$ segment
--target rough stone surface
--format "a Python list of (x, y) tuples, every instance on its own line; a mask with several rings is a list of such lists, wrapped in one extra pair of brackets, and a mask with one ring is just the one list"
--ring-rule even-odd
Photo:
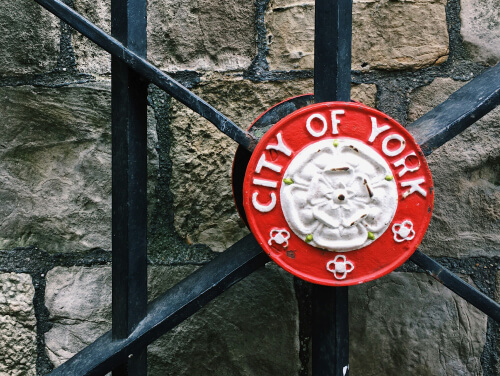
[[(109, 54), (101, 48), (76, 31), (73, 31), (72, 40), (74, 51), (77, 69), (82, 72), (98, 74), (111, 74), (111, 58)], [(74, 0), (73, 5), (76, 11), (81, 14), (99, 27), (107, 33), (111, 34), (111, 1), (98, 1)]]
[(197, 0), (188, 2), (177, 0), (153, 0), (150, 4), (149, 32), (150, 44), (150, 57), (153, 63), (165, 70), (242, 70), (248, 67), (256, 54), (256, 33), (254, 24), (255, 16), (255, 6), (253, 1), (241, 0), (218, 1), (208, 0)]
[[(273, 265), (257, 271), (219, 297), (203, 310), (170, 332), (151, 346), (149, 355), (151, 375), (189, 376), (222, 375), (297, 375), (299, 370), (298, 345), (298, 314), (291, 275)], [(169, 278), (163, 274), (162, 279)]]
[[(444, 62), (448, 55), (448, 35), (446, 23), (445, 7), (446, 1), (442, 0), (393, 1), (385, 0), (360, 0), (354, 2), (353, 11), (352, 69), (361, 71), (373, 69), (416, 69)], [(299, 2), (288, 0), (271, 0), (266, 13), (267, 40), (269, 47), (268, 61), (272, 70), (312, 69), (314, 65), (314, 1), (310, 0)]]
[(18, 0), (13, 2), (9, 1), (1, 1), (0, 6), (0, 50), (0, 76), (36, 73), (48, 71), (55, 67), (59, 53), (59, 41), (60, 35), (58, 19), (32, 0)]
[[(179, 234), (190, 242), (208, 244), (214, 251), (222, 251), (244, 236), (248, 231), (237, 213), (232, 196), (231, 181), (231, 173), (236, 144), (226, 136), (217, 130), (213, 125), (179, 103), (174, 102), (171, 123), (172, 123), (173, 143), (171, 153), (173, 168), (171, 188), (174, 195), (175, 225)], [(205, 78), (194, 91), (209, 103), (217, 103), (222, 112), (243, 128), (248, 128), (257, 116), (273, 105), (287, 98), (301, 94), (312, 92), (313, 80), (255, 83), (239, 78), (230, 78), (217, 75), (212, 75)], [(375, 85), (361, 85), (353, 87), (352, 93), (353, 99), (374, 107), (376, 91)]]
[[(497, 140), (500, 138), (500, 109), (496, 109), (465, 131), (434, 152), (427, 158), (433, 177), (435, 188), (434, 210), (431, 223), (422, 243), (423, 251), (436, 256), (464, 257), (469, 256), (496, 256), (500, 247), (500, 146)], [(409, 120), (415, 120), (443, 101), (452, 93), (465, 83), (446, 78), (437, 78), (430, 85), (417, 89), (412, 93), (409, 115)]]
[(45, 304), (50, 314), (50, 319), (53, 324), (52, 328), (45, 334), (47, 355), (56, 367), (60, 365), (111, 328), (111, 267), (76, 267), (68, 268), (56, 267), (47, 273)]
[[(496, 281), (495, 285), (496, 285), (495, 295), (495, 299), (499, 304), (500, 302), (500, 271), (497, 271), (496, 276)], [(495, 367), (496, 375), (500, 375), (500, 362), (496, 362)], [(500, 342), (497, 341), (496, 348), (497, 354), (500, 354)], [(497, 328), (497, 336), (500, 335), (500, 328)]]
[[(148, 347), (149, 375), (159, 375), (193, 376), (200, 375), (261, 375), (282, 374), (290, 375), (298, 373), (298, 319), (292, 277), (276, 267), (267, 267), (253, 274), (232, 288), (197, 314)], [(78, 267), (66, 268), (56, 267), (47, 274), (46, 303), (54, 326), (46, 335), (47, 351), (54, 365), (59, 365), (111, 327), (111, 267)], [(151, 300), (196, 269), (195, 266), (158, 267), (150, 267), (149, 280)]]
[(28, 274), (2, 273), (0, 276), (0, 375), (5, 376), (34, 376), (36, 373), (36, 322), (33, 305), (34, 289), (31, 278)]
[[(2, 204), (0, 208), (0, 248), (4, 249), (19, 246), (35, 245), (48, 251), (78, 251), (97, 247), (107, 249), (111, 247), (111, 142), (110, 115), (110, 86), (108, 82), (99, 82), (94, 84), (73, 85), (56, 89), (26, 86), (11, 88), (0, 88), (0, 110), (2, 142), (0, 146), (0, 200)], [(154, 145), (155, 117), (151, 116), (150, 139)], [(150, 147), (150, 165), (157, 165), (156, 151)], [(154, 179), (157, 173), (151, 168), (150, 174)]]
[(478, 376), (482, 375), (480, 359), (486, 339), (487, 316), (482, 313), (449, 290), (425, 274), (407, 273), (393, 273), (385, 277), (350, 289), (350, 333), (351, 369), (353, 375), (374, 376), (385, 375), (389, 376), (410, 375), (457, 375)]
[(500, 61), (500, 0), (460, 0), (461, 12), (460, 11), (461, 24), (461, 35), (473, 59), (476, 61), (493, 65)]
[[(217, 71), (240, 70), (247, 69), (256, 54), (255, 10), (254, 1), (234, 0), (222, 2), (207, 0), (199, 0), (187, 2), (176, 0), (153, 0), (148, 3), (148, 58), (153, 64), (166, 71), (196, 70), (213, 70)], [(110, 56), (76, 32), (73, 38), (78, 69), (85, 72), (101, 74), (110, 72)], [(75, 8), (107, 32), (110, 33), (110, 2), (95, 2), (87, 0), (75, 0)]]

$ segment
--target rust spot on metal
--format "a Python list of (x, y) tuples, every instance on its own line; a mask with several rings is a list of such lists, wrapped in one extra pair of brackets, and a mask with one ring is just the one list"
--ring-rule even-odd
[(255, 137), (248, 133), (247, 132), (248, 145), (247, 150), (252, 153), (255, 149), (259, 141), (259, 139)]
[(368, 192), (370, 198), (374, 197), (373, 196), (373, 193), (368, 184), (366, 178), (365, 180), (364, 178), (363, 183), (365, 186)]
[(443, 282), (440, 277), (440, 275), (443, 270), (441, 267), (438, 272), (434, 272), (434, 271), (429, 274), (438, 281), (443, 284)]
[(331, 171), (348, 171), (349, 169), (349, 167), (341, 167), (337, 168), (332, 168)]
[[(356, 220), (351, 223), (350, 226), (352, 226), (358, 222), (362, 219), (366, 217), (367, 215), (368, 214), (364, 214), (362, 215)], [(365, 226), (366, 227), (367, 227), (366, 223)]]

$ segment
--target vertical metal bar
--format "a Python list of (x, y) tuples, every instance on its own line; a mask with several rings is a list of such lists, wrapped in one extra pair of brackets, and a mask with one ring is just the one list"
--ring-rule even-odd
[(352, 0), (316, 0), (315, 5), (315, 39), (314, 84), (315, 102), (336, 101), (350, 101), (351, 71), (351, 51), (352, 29)]
[[(112, 56), (112, 248), (113, 252), (112, 261), (113, 302), (112, 307), (112, 335), (114, 339), (123, 339), (128, 337), (147, 313), (147, 199), (146, 195), (147, 173), (147, 83), (137, 74), (116, 58)], [(112, 35), (124, 45), (139, 55), (145, 57), (147, 53), (146, 20), (147, 15), (146, 0), (111, 0)], [(113, 370), (113, 376), (124, 375), (147, 375), (146, 348), (137, 353), (130, 355), (126, 363)]]
[(334, 287), (314, 285), (312, 291), (312, 313), (313, 317), (312, 328), (312, 374), (315, 376), (343, 376), (349, 374), (349, 338), (348, 315), (348, 287)]
[[(352, 10), (352, 0), (315, 0), (315, 50), (314, 73), (314, 93), (316, 102), (335, 101), (350, 101), (351, 71)], [(312, 288), (312, 371), (314, 376), (345, 376), (349, 374), (349, 339), (348, 316), (348, 287), (335, 288), (315, 285)]]

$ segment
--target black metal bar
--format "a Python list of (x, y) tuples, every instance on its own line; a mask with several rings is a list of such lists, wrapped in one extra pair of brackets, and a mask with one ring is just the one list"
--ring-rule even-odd
[(348, 287), (330, 287), (318, 285), (313, 285), (312, 296), (312, 308), (313, 312), (312, 335), (313, 340), (312, 347), (312, 374), (315, 376), (343, 376), (349, 374), (349, 338), (348, 315)]
[(148, 312), (146, 316), (128, 338), (120, 340), (113, 340), (111, 332), (105, 334), (72, 358), (50, 373), (53, 376), (103, 375), (117, 365), (123, 363), (130, 355), (134, 356), (149, 344), (193, 314), (233, 285), (265, 264), (269, 259), (252, 235), (248, 235), (222, 253), (215, 259), (195, 272), (148, 305)]
[[(112, 61), (112, 336), (114, 340), (127, 338), (147, 314), (147, 132), (147, 83), (134, 71), (121, 61), (113, 56)], [(147, 0), (111, 0), (112, 35), (137, 54), (143, 57), (147, 55)], [(147, 352), (145, 348), (113, 370), (113, 376), (147, 375)]]
[(407, 128), (419, 144), (425, 155), (429, 155), (434, 150), (450, 140), (485, 115), (490, 111), (500, 104), (500, 64), (489, 69), (455, 92), (444, 102), (408, 126)]
[(315, 0), (315, 41), (314, 80), (314, 93), (316, 102), (335, 101), (350, 101), (351, 73), (351, 51), (352, 29), (352, 0)]
[[(352, 0), (315, 0), (315, 50), (314, 73), (314, 96), (315, 102), (336, 101), (350, 101), (351, 71), (352, 10)], [(312, 371), (314, 376), (344, 376), (349, 375), (348, 287), (336, 287), (338, 288), (312, 285)]]
[(410, 258), (414, 263), (426, 271), (430, 275), (445, 286), (493, 319), (498, 322), (500, 322), (500, 305), (486, 295), (476, 289), (448, 270), (430, 257), (417, 250)]
[(147, 80), (156, 85), (192, 110), (211, 122), (221, 131), (249, 151), (253, 151), (257, 143), (255, 138), (240, 128), (228, 118), (169, 76), (126, 47), (117, 40), (106, 33), (59, 0), (34, 0), (39, 4), (58, 17), (115, 57), (120, 60)]

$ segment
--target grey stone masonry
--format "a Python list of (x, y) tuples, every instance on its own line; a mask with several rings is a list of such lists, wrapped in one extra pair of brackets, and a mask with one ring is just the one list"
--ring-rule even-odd
[(109, 85), (105, 83), (70, 86), (59, 89), (25, 86), (12, 88), (8, 87), (0, 88), (0, 118), (5, 119), (0, 124), (3, 146), (0, 150), (0, 159), (3, 167), (0, 173), (0, 198), (3, 204), (0, 210), (3, 220), (0, 226), (0, 247), (4, 249), (17, 246), (36, 245), (48, 250), (80, 250), (95, 247), (110, 248), (110, 174), (111, 158), (109, 145), (111, 141), (109, 103)]
[[(111, 87), (110, 56), (32, 0), (0, 0), (0, 376), (44, 376), (111, 328)], [(288, 98), (314, 92), (314, 0), (147, 0), (148, 60), (246, 130), (267, 109)], [(351, 98), (379, 110), (407, 126), (500, 60), (500, 0), (354, 0), (351, 79)], [(232, 166), (237, 145), (203, 118), (151, 84), (148, 88), (148, 283), (150, 300), (203, 266), (249, 232), (234, 205), (231, 182)], [(392, 273), (369, 283), (349, 287), (350, 376), (500, 376), (500, 326), (423, 272), (409, 260)], [(234, 286), (148, 347), (149, 376), (312, 376), (312, 286), (269, 263)], [(500, 302), (500, 110), (496, 109), (427, 157), (436, 192), (431, 224), (419, 249), (484, 293)], [(110, 0), (61, 0), (108, 33), (111, 29)]]
[(0, 376), (34, 376), (36, 373), (36, 360), (37, 356), (36, 352), (37, 348), (36, 343), (36, 322), (33, 301), (35, 291), (29, 274), (4, 273), (0, 273)]
[(500, 1), (496, 0), (460, 0), (461, 10), (460, 16), (462, 25), (461, 30), (461, 34), (468, 49), (473, 59), (476, 61), (493, 65), (500, 61)]
[(55, 67), (59, 54), (60, 31), (58, 19), (32, 0), (18, 0), (14, 1), (1, 1), (0, 6), (0, 54), (0, 76), (29, 74), (49, 71)]
[[(247, 234), (247, 229), (237, 213), (232, 196), (231, 179), (231, 167), (237, 145), (224, 135), (217, 131), (213, 125), (182, 105), (174, 102), (172, 118), (172, 129), (174, 140), (171, 155), (173, 164), (172, 191), (174, 195), (175, 221), (176, 229), (187, 241), (206, 244), (216, 251), (222, 251)], [(203, 98), (209, 102), (218, 102), (226, 115), (243, 128), (248, 128), (259, 115), (274, 104), (291, 97), (312, 92), (312, 80), (305, 80), (256, 83), (236, 77), (214, 74), (203, 78), (201, 82), (194, 90)], [(373, 106), (375, 102), (376, 89), (375, 85), (355, 85), (352, 89), (353, 99)]]
[[(276, 267), (269, 267), (259, 271), (233, 287), (220, 298), (161, 338), (148, 348), (149, 376), (241, 375), (292, 375), (298, 373), (298, 317), (291, 276)], [(48, 273), (45, 303), (50, 313), (50, 320), (54, 326), (45, 335), (48, 354), (54, 365), (59, 365), (111, 328), (111, 267), (89, 267), (55, 268)], [(150, 301), (195, 270), (194, 265), (173, 267), (151, 267), (149, 275)]]
[[(435, 187), (435, 204), (430, 226), (423, 240), (422, 249), (427, 253), (438, 256), (463, 257), (476, 255), (496, 256), (500, 247), (500, 143), (500, 109), (496, 109), (448, 143), (431, 154), (428, 159)], [(446, 78), (436, 78), (431, 84), (417, 89), (412, 94), (408, 120), (414, 120), (440, 103), (465, 83)]]
[[(440, 0), (396, 1), (380, 0), (354, 1), (353, 12), (352, 69), (366, 71), (372, 69), (417, 69), (446, 61), (449, 51), (445, 9), (446, 1)], [(313, 69), (314, 64), (314, 1), (270, 0), (266, 15), (267, 39), (269, 50), (269, 63), (272, 70), (281, 70)]]
[[(57, 89), (27, 86), (15, 87), (0, 87), (0, 132), (2, 139), (0, 150), (0, 159), (2, 166), (0, 173), (0, 217), (0, 248), (5, 249), (18, 246), (36, 245), (50, 251), (74, 251), (96, 248), (111, 249), (111, 162), (110, 85), (108, 81), (88, 84), (72, 85)], [(149, 147), (150, 175), (150, 187), (154, 182), (157, 174), (156, 137), (154, 117), (150, 115), (150, 143)]]
[(351, 367), (353, 375), (373, 376), (428, 375), (458, 375), (479, 376), (483, 374), (480, 359), (486, 339), (487, 316), (427, 275), (412, 273), (393, 273), (388, 276), (350, 289), (350, 313)]
[[(411, 370), (410, 375), (439, 375), (433, 372), (434, 368), (452, 370), (452, 374), (481, 375), (480, 355), (486, 340), (486, 316), (425, 274), (405, 273), (394, 273), (379, 280), (350, 288), (351, 365), (356, 374), (369, 376), (388, 375), (400, 376), (400, 369)], [(150, 375), (199, 375), (216, 374), (239, 375), (292, 375), (297, 373), (297, 311), (290, 276), (275, 266), (268, 266), (232, 288), (222, 297), (151, 345), (148, 354)], [(61, 364), (110, 328), (111, 278), (109, 267), (54, 268), (47, 276), (46, 303), (54, 327), (45, 336), (48, 354), (55, 365)], [(151, 267), (149, 279), (151, 299), (193, 271), (195, 266)]]
[[(148, 2), (148, 59), (162, 70), (171, 71), (194, 70), (212, 70), (221, 71), (247, 69), (256, 53), (254, 18), (255, 8), (253, 1), (233, 0), (221, 2), (210, 0), (183, 1), (177, 0), (153, 0)], [(110, 58), (108, 54), (79, 34), (75, 32), (73, 38), (77, 67), (80, 71), (98, 74), (110, 73)], [(96, 2), (85, 0), (75, 0), (75, 9), (90, 19), (106, 31), (110, 33), (110, 2)]]

